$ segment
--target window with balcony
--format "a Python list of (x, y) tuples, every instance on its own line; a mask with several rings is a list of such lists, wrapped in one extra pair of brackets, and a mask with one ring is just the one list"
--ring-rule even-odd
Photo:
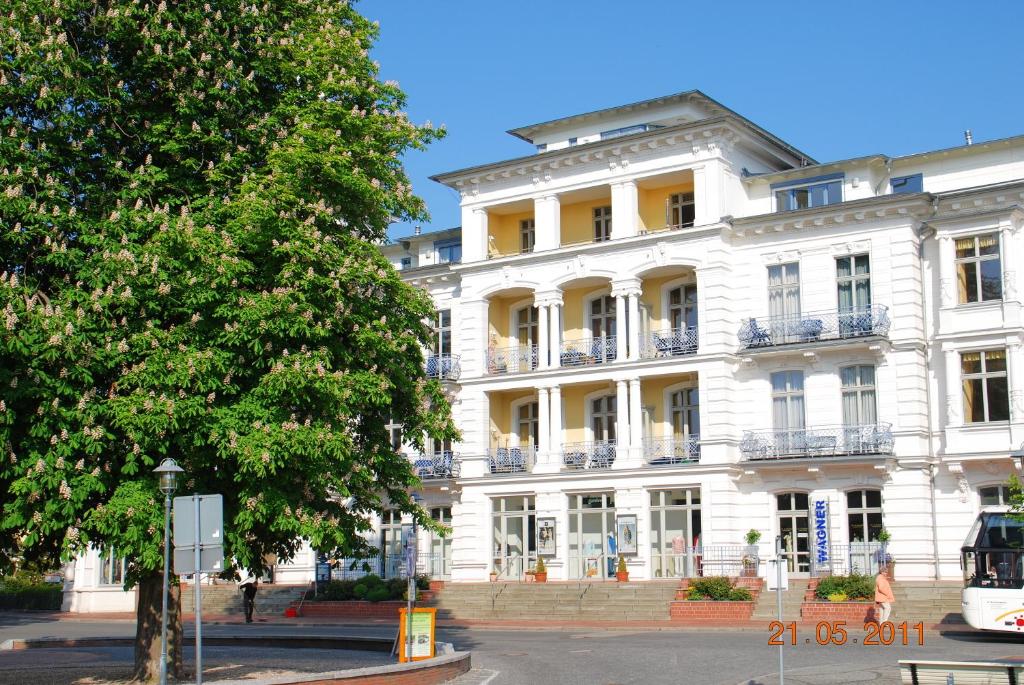
[(838, 299), (839, 311), (844, 312), (867, 309), (871, 304), (870, 261), (868, 255), (857, 255), (838, 258), (836, 262)]
[(520, 347), (525, 347), (538, 344), (538, 309), (532, 305), (518, 309), (515, 313), (516, 337)]
[(617, 411), (615, 394), (592, 400), (591, 405), (591, 425), (594, 441), (609, 443), (616, 441), (616, 423)]
[(461, 239), (452, 239), (454, 240), (438, 241), (434, 244), (437, 255), (437, 261), (442, 264), (447, 263), (459, 263), (461, 260), (462, 250)]
[(799, 320), (801, 308), (800, 297), (800, 275), (798, 262), (768, 266), (768, 289), (769, 313), (773, 327), (782, 326), (783, 330), (775, 331), (781, 335), (780, 339), (784, 338), (786, 334), (785, 326), (788, 320)]
[(520, 253), (533, 253), (535, 244), (535, 220), (532, 218), (520, 220)]
[(612, 210), (610, 206), (594, 207), (593, 212), (594, 242), (600, 242), (610, 240), (612, 227)]
[(1007, 506), (1011, 504), (1009, 489), (1007, 485), (997, 485), (979, 488), (980, 505), (984, 507), (995, 506)]
[(684, 439), (692, 435), (699, 435), (700, 429), (698, 387), (677, 390), (671, 394), (670, 404), (671, 420), (675, 439)]
[(875, 366), (866, 365), (857, 365), (840, 369), (842, 393), (843, 422), (847, 429), (875, 424), (877, 420), (876, 407)]
[(838, 173), (806, 179), (801, 179), (782, 183), (772, 184), (771, 188), (776, 202), (776, 211), (788, 211), (829, 205), (842, 202), (842, 191), (844, 174)]
[(536, 447), (539, 443), (539, 402), (529, 402), (519, 405), (516, 409), (516, 418), (518, 439), (520, 446)]
[(776, 432), (776, 448), (782, 453), (788, 453), (803, 448), (805, 421), (804, 398), (804, 377), (802, 371), (779, 371), (771, 374), (773, 426)]
[(673, 330), (697, 327), (697, 287), (694, 283), (677, 287), (669, 291), (669, 317)]
[(595, 339), (616, 336), (616, 307), (615, 298), (610, 295), (606, 295), (590, 301), (590, 324), (591, 336)]
[(434, 328), (433, 347), (432, 351), (435, 356), (450, 355), (452, 344), (452, 327), (451, 310), (446, 309), (437, 311), (437, 318)]
[(881, 491), (872, 489), (847, 491), (848, 536), (851, 543), (876, 541), (883, 528), (882, 515), (882, 500)]
[(676, 193), (669, 196), (666, 202), (666, 225), (674, 227), (693, 227), (695, 220), (695, 213), (694, 192), (685, 192), (683, 193)]
[(112, 548), (104, 551), (101, 555), (99, 562), (99, 585), (123, 585), (125, 581), (125, 560), (116, 554), (116, 550)]
[(958, 301), (962, 304), (998, 300), (1002, 299), (1002, 284), (999, 235), (994, 233), (958, 238), (955, 242), (958, 291)]
[(964, 412), (964, 423), (983, 423), (1009, 420), (1009, 400), (1006, 355), (1006, 350), (988, 350), (961, 353)]

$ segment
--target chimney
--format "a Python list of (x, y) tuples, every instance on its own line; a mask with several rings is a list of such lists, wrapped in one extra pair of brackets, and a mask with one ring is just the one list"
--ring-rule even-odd
[(416, 225), (415, 227), (414, 225), (414, 235), (418, 236), (421, 235), (422, 230), (420, 225)]
[(964, 131), (965, 144), (969, 146), (973, 144), (973, 139), (972, 134), (970, 128)]

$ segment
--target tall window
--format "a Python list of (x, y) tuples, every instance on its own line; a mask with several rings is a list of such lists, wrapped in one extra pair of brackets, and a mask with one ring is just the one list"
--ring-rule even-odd
[(700, 558), (699, 552), (701, 529), (700, 488), (657, 490), (650, 492), (650, 507), (651, 513), (650, 538), (652, 571), (655, 578), (686, 577), (696, 577)]
[(877, 419), (876, 406), (875, 368), (868, 364), (841, 368), (843, 419), (844, 425), (850, 427), (875, 424)]
[(100, 570), (99, 585), (123, 585), (125, 580), (125, 560), (116, 555), (116, 550), (111, 548), (102, 552), (100, 559)]
[(520, 445), (527, 446), (535, 446), (539, 444), (539, 423), (538, 419), (539, 407), (538, 402), (530, 402), (518, 406), (517, 411), (517, 431)]
[(527, 306), (516, 311), (516, 323), (517, 339), (520, 346), (536, 345), (538, 341), (538, 308), (531, 306)]
[(592, 428), (594, 441), (601, 442), (613, 442), (616, 438), (616, 396), (611, 395), (592, 400), (591, 411)]
[(694, 192), (685, 192), (670, 195), (667, 200), (666, 222), (668, 226), (679, 227), (693, 227), (695, 220), (695, 213)]
[(847, 511), (850, 542), (867, 542), (876, 541), (883, 527), (882, 518), (882, 499), (880, 490), (855, 490), (847, 493)]
[(869, 255), (855, 255), (836, 259), (837, 271), (838, 305), (841, 312), (867, 308), (871, 303), (870, 272)]
[(980, 502), (981, 506), (1006, 506), (1010, 504), (1009, 494), (1009, 488), (1005, 485), (997, 485), (995, 486), (983, 487), (979, 489)]
[[(448, 578), (450, 574), (451, 556), (451, 537), (443, 537), (431, 531), (430, 536), (430, 552), (427, 560), (428, 574), (434, 579)], [(435, 507), (430, 510), (431, 518), (436, 522), (450, 528), (452, 523), (451, 507)]]
[(457, 263), (461, 261), (461, 256), (462, 250), (461, 239), (450, 240), (434, 242), (438, 257), (438, 263)]
[(773, 415), (773, 424), (775, 429), (779, 431), (793, 431), (803, 429), (805, 425), (804, 420), (804, 380), (802, 371), (782, 371), (771, 374)]
[(789, 263), (787, 264), (773, 265), (768, 267), (768, 279), (769, 313), (772, 319), (800, 317), (800, 279), (798, 263)]
[(843, 174), (842, 173), (810, 179), (804, 179), (771, 185), (775, 196), (777, 211), (785, 211), (823, 206), (841, 202), (842, 198)]
[(383, 564), (382, 572), (383, 577), (399, 577), (402, 563), (402, 528), (401, 513), (397, 510), (384, 510), (381, 516), (381, 543), (380, 548)]
[(403, 439), (403, 425), (395, 421), (393, 417), (391, 417), (385, 427), (388, 430), (390, 443), (393, 450), (397, 452), (401, 450)]
[(615, 335), (616, 319), (615, 298), (610, 295), (606, 295), (591, 301), (590, 305), (591, 313), (590, 319), (591, 329), (592, 338), (610, 337)]
[(1009, 405), (1006, 354), (1006, 350), (987, 350), (989, 351), (965, 352), (961, 354), (964, 407), (964, 419), (966, 423), (1005, 421), (1009, 420)]
[(453, 450), (453, 444), (451, 439), (437, 439), (430, 438), (426, 442), (428, 453), (438, 457), (446, 454), (452, 454)]
[(593, 210), (594, 236), (594, 242), (608, 241), (611, 237), (612, 217), (612, 210), (610, 206), (596, 207)]
[(534, 251), (535, 241), (535, 218), (525, 219), (520, 221), (520, 253), (530, 253)]
[(682, 286), (672, 289), (669, 293), (669, 316), (673, 330), (696, 327), (698, 310), (697, 299), (697, 285), (691, 284)]
[(692, 435), (700, 435), (698, 387), (680, 389), (671, 394), (671, 418), (674, 436), (680, 438)]
[(958, 300), (960, 304), (996, 300), (1002, 299), (1002, 290), (999, 234), (991, 233), (982, 235), (959, 238), (955, 241), (958, 288)]
[(433, 351), (435, 355), (451, 354), (452, 332), (451, 309), (438, 310), (437, 323), (435, 329), (434, 345), (435, 349)]

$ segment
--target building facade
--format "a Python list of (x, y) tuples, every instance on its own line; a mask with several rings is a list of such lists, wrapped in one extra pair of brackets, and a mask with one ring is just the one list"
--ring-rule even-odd
[[(883, 538), (901, 579), (960, 578), (959, 547), (979, 510), (1005, 502), (1005, 482), (1016, 467), (1008, 453), (1024, 441), (1024, 334), (1016, 267), (1024, 253), (1024, 136), (900, 157), (878, 155), (821, 163), (699, 92), (694, 91), (510, 130), (536, 149), (528, 156), (438, 175), (461, 196), (462, 228), (410, 236), (383, 249), (410, 282), (429, 291), (439, 310), (433, 349), (426, 356), (427, 371), (446, 383), (463, 441), (408, 455), (422, 476), (424, 505), (453, 535), (420, 540), (421, 570), (455, 582), (521, 577), (543, 557), (551, 580), (605, 579), (621, 553), (634, 580), (735, 573), (755, 554), (743, 540), (750, 529), (762, 534), (756, 556), (770, 557), (780, 535), (791, 574), (874, 570)], [(379, 531), (384, 573), (400, 552), (402, 520), (384, 511)], [(392, 425), (396, 449), (403, 449), (399, 416)]]

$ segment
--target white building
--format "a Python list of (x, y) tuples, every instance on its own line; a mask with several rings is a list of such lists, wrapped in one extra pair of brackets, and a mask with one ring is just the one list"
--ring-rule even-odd
[[(427, 369), (447, 381), (463, 441), (411, 456), (424, 474), (423, 503), (454, 529), (451, 540), (423, 540), (421, 550), (434, 575), (457, 581), (485, 581), (491, 572), (517, 578), (543, 555), (551, 580), (606, 576), (612, 551), (625, 552), (632, 579), (737, 572), (745, 532), (759, 530), (761, 556), (770, 556), (778, 534), (791, 552), (791, 573), (871, 569), (881, 528), (889, 532), (898, 579), (959, 578), (959, 547), (980, 508), (1001, 505), (1014, 464), (1008, 453), (1024, 440), (1024, 332), (1015, 266), (1023, 255), (1024, 136), (900, 157), (875, 155), (822, 164), (708, 97), (693, 91), (510, 130), (537, 148), (528, 156), (442, 174), (435, 179), (461, 194), (462, 228), (405, 238), (384, 250), (411, 282), (428, 290), (440, 310), (436, 348)], [(393, 554), (401, 522), (385, 513), (381, 546)], [(818, 535), (827, 533), (828, 548), (818, 550)]]

